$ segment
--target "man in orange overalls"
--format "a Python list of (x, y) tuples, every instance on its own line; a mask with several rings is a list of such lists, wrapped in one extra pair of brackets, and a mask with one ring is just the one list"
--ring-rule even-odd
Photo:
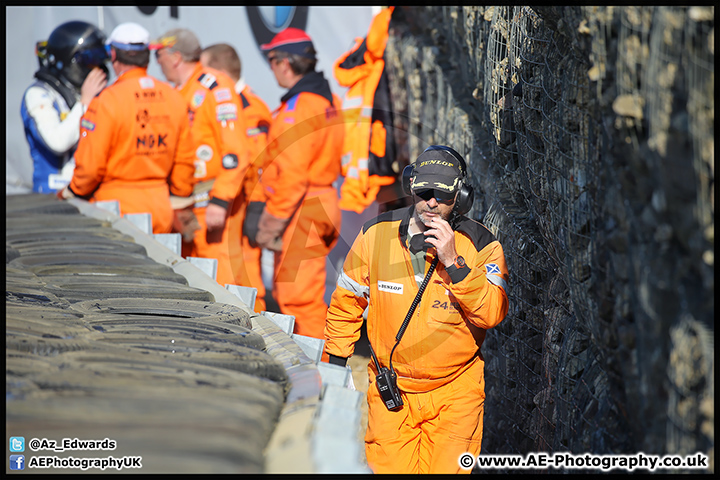
[(310, 38), (304, 31), (294, 28), (287, 28), (275, 36), (270, 43), (262, 45), (279, 86), (288, 89), (274, 115), (268, 136), (267, 159), (261, 181), (267, 200), (258, 225), (257, 242), (260, 246), (276, 251), (273, 291), (282, 313), (295, 316), (295, 333), (323, 339), (327, 306), (324, 300), (327, 255), (335, 244), (339, 235), (341, 218), (337, 190), (333, 184), (340, 174), (344, 131), (340, 100), (332, 93), (328, 82), (321, 73), (315, 71), (316, 53)]
[(238, 95), (234, 89), (234, 82), (220, 71), (204, 67), (199, 61), (202, 49), (196, 35), (187, 29), (178, 28), (168, 31), (151, 44), (151, 49), (156, 50), (156, 58), (167, 80), (173, 83), (185, 99), (190, 122), (190, 129), (195, 147), (195, 178), (198, 182), (195, 189), (193, 210), (200, 227), (193, 237), (184, 231), (183, 256), (214, 258), (218, 260), (216, 280), (221, 285), (236, 283), (230, 259), (241, 254), (236, 241), (229, 242), (229, 238), (237, 239), (241, 233), (239, 227), (235, 232), (230, 232), (228, 219), (234, 216), (243, 203), (236, 200), (249, 164), (249, 149), (244, 132), (246, 128)]
[[(325, 348), (330, 363), (344, 366), (360, 336), (364, 310), (368, 307), (367, 332), (373, 358), (368, 366), (368, 425), (365, 438), (367, 463), (375, 473), (470, 473), (473, 460), (480, 452), (483, 429), (484, 398), (484, 362), (481, 349), (487, 330), (503, 320), (508, 310), (507, 284), (508, 271), (502, 247), (488, 228), (464, 215), (472, 207), (473, 189), (466, 184), (467, 168), (459, 153), (447, 146), (430, 146), (403, 175), (403, 190), (413, 195), (414, 205), (384, 213), (364, 225), (347, 256), (328, 310)], [(380, 388), (391, 383), (377, 378), (380, 369), (388, 369), (395, 379), (397, 397), (386, 397), (393, 388)], [(424, 284), (424, 293), (416, 300)]]
[(148, 75), (146, 70), (149, 62), (149, 33), (140, 25), (131, 22), (118, 25), (113, 31), (107, 43), (117, 80), (91, 101), (80, 123), (80, 138), (75, 157), (76, 166), (70, 184), (57, 195), (62, 198), (78, 196), (94, 201), (119, 200), (121, 216), (128, 213), (151, 213), (153, 233), (170, 233), (173, 221), (170, 194), (190, 199), (194, 185), (193, 147), (188, 134), (189, 127), (183, 99), (171, 86)]
[[(221, 43), (206, 47), (202, 52), (200, 60), (203, 65), (223, 72), (235, 82), (235, 90), (239, 95), (247, 129), (242, 134), (246, 135), (250, 149), (250, 166), (244, 178), (241, 195), (244, 206), (238, 209), (238, 214), (230, 219), (229, 223), (234, 224), (229, 228), (234, 229), (244, 224), (249, 224), (251, 228), (256, 228), (265, 201), (265, 197), (259, 184), (259, 177), (263, 170), (264, 152), (267, 142), (267, 133), (273, 117), (265, 102), (251, 90), (242, 77), (241, 61), (235, 49), (227, 44)], [(231, 256), (232, 269), (235, 275), (236, 284), (256, 288), (257, 292), (255, 311), (260, 312), (266, 309), (265, 295), (266, 291), (263, 281), (261, 264), (262, 250), (255, 242), (256, 232), (248, 234), (247, 228), (243, 228), (239, 239), (242, 255)], [(235, 242), (237, 237), (230, 237), (229, 242)]]

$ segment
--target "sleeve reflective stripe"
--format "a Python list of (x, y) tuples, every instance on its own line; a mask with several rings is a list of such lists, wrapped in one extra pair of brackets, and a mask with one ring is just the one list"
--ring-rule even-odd
[(343, 108), (346, 109), (356, 108), (361, 106), (362, 104), (362, 97), (360, 96), (356, 96), (352, 97), (346, 97), (343, 103)]
[(505, 281), (500, 275), (488, 274), (487, 277), (488, 282), (497, 286), (501, 287), (507, 294), (507, 285)]
[(362, 285), (357, 282), (353, 280), (343, 271), (339, 276), (337, 282), (337, 286), (341, 287), (353, 293), (356, 297), (361, 298), (359, 297), (368, 298), (369, 296), (369, 287)]

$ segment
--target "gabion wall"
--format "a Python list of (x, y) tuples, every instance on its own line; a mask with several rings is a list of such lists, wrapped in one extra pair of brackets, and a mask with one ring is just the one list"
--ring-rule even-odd
[(714, 312), (714, 7), (396, 7), (386, 54), (401, 161), (413, 161), (427, 145), (438, 143), (451, 145), (467, 158), (477, 200), (470, 216), (487, 224), (503, 244), (511, 275), (510, 311), (503, 324), (490, 331), (482, 351), (486, 361), (486, 398), (483, 453), (561, 452), (677, 454), (707, 453), (714, 466), (713, 316)]

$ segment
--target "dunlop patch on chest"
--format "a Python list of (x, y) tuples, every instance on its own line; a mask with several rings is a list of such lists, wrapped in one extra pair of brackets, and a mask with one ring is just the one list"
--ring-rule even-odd
[(381, 291), (398, 294), (403, 294), (403, 284), (394, 283), (390, 282), (378, 281), (378, 290)]

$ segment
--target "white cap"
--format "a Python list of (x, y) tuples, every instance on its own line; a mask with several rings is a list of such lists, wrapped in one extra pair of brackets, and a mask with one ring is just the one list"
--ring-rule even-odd
[(138, 24), (133, 22), (128, 22), (117, 25), (105, 43), (111, 45), (119, 49), (126, 50), (140, 50), (147, 49), (150, 41), (150, 34), (145, 28)]

